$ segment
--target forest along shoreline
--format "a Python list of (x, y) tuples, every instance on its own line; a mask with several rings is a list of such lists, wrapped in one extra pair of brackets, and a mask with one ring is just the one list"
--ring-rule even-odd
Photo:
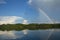
[(26, 24), (28, 25), (24, 24), (2, 24), (4, 25), (0, 25), (0, 30), (4, 31), (7, 30), (7, 31), (14, 30), (18, 31), (26, 29), (30, 30), (34, 30), (45, 29), (56, 29), (54, 28), (59, 29), (60, 29), (60, 24)]

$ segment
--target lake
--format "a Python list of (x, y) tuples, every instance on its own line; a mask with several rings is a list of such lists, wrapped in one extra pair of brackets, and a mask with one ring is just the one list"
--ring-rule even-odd
[(60, 40), (60, 29), (52, 29), (40, 30), (29, 30), (25, 29), (27, 30), (17, 31), (12, 30), (14, 31), (0, 31), (0, 40)]

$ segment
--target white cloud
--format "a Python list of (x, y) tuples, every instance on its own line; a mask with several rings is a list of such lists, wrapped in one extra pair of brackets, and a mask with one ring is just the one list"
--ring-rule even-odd
[(28, 24), (28, 20), (26, 20), (22, 17), (18, 16), (0, 16), (0, 25), (5, 24), (13, 24), (17, 23)]
[(6, 1), (4, 0), (0, 0), (0, 4), (6, 4)]
[(22, 24), (28, 24), (28, 20), (23, 20)]
[(17, 20), (23, 20), (23, 18), (18, 16), (0, 16), (0, 25), (3, 24), (15, 24)]

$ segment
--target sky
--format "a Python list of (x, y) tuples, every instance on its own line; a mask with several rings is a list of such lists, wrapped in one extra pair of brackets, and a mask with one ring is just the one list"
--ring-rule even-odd
[(24, 24), (33, 23), (60, 23), (60, 0), (0, 0), (0, 24), (9, 24), (20, 23)]

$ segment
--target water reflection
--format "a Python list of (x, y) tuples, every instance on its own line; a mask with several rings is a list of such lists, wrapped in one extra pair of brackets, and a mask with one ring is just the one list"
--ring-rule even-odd
[(15, 39), (16, 36), (15, 35), (13, 31), (0, 31), (0, 39), (12, 39), (10, 38)]
[(60, 40), (60, 30), (59, 32), (60, 29), (50, 29), (48, 30), (28, 30), (16, 31), (0, 31), (0, 40)]

